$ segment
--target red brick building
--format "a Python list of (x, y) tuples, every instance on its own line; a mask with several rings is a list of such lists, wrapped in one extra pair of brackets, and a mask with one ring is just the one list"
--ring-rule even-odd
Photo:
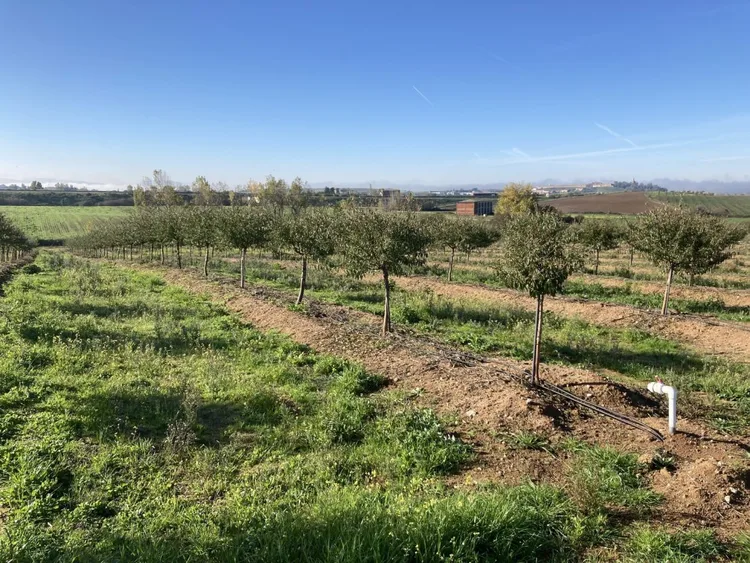
[(488, 215), (493, 215), (494, 211), (494, 202), (490, 200), (466, 200), (456, 203), (456, 214), (459, 215), (481, 216)]

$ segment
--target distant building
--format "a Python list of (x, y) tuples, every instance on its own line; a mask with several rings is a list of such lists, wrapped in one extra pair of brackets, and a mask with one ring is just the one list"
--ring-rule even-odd
[(401, 190), (397, 189), (382, 189), (378, 191), (381, 198), (388, 199), (396, 197), (399, 197), (401, 194)]
[(458, 202), (456, 206), (456, 215), (476, 216), (493, 215), (494, 211), (494, 202), (490, 200), (463, 200), (465, 201)]

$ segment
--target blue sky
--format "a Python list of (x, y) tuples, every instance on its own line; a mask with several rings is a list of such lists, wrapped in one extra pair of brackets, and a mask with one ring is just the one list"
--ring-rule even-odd
[(609, 178), (750, 179), (750, 2), (722, 1), (538, 2), (253, 2), (0, 0), (0, 181), (41, 179), (122, 185), (135, 182), (155, 168), (166, 169), (174, 180), (189, 182), (198, 174), (233, 185), (273, 174), (290, 179), (298, 175), (311, 182), (391, 182), (440, 184)]

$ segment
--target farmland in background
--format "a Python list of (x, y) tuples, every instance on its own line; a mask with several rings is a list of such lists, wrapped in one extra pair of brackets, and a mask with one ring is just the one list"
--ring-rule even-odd
[(584, 214), (593, 213), (616, 214), (632, 214), (643, 213), (655, 205), (653, 201), (648, 198), (644, 192), (625, 192), (621, 193), (594, 195), (571, 196), (547, 199), (543, 198), (539, 200), (540, 204), (550, 206), (565, 214)]
[(574, 195), (559, 197), (549, 199), (541, 198), (539, 203), (553, 207), (565, 214), (606, 214), (629, 215), (642, 213), (661, 203), (676, 204), (683, 204), (690, 207), (700, 207), (712, 213), (725, 215), (729, 217), (750, 218), (750, 196), (744, 195), (725, 195), (689, 194), (678, 192), (623, 192), (612, 194), (602, 194), (578, 196)]
[(65, 239), (83, 234), (93, 225), (103, 220), (124, 216), (132, 211), (132, 208), (122, 207), (93, 206), (89, 207), (73, 206), (3, 206), (0, 210), (29, 236), (36, 239)]
[(712, 213), (723, 214), (733, 217), (750, 217), (750, 195), (721, 195), (699, 194), (685, 194), (678, 192), (655, 192), (647, 196), (655, 201), (672, 204), (683, 204), (692, 207), (700, 207)]

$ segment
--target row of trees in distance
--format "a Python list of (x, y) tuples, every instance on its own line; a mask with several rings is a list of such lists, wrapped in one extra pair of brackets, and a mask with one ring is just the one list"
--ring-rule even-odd
[[(203, 249), (203, 274), (207, 275), (212, 248), (235, 248), (240, 257), (240, 286), (245, 286), (245, 259), (250, 249), (264, 249), (276, 254), (285, 251), (294, 253), (300, 259), (300, 279), (297, 303), (303, 301), (309, 261), (332, 262), (355, 278), (371, 272), (379, 272), (383, 281), (384, 301), (382, 333), (391, 331), (390, 310), (391, 276), (404, 274), (426, 262), (429, 249), (440, 248), (450, 250), (449, 278), (456, 251), (469, 253), (499, 242), (501, 255), (496, 270), (507, 285), (525, 291), (537, 300), (532, 383), (537, 378), (545, 296), (557, 295), (572, 272), (581, 269), (583, 252), (588, 249), (598, 252), (620, 241), (622, 231), (608, 221), (588, 220), (572, 225), (554, 210), (535, 207), (514, 209), (496, 221), (434, 214), (420, 214), (351, 207), (331, 209), (308, 207), (288, 190), (283, 200), (270, 198), (255, 205), (216, 206), (207, 201), (204, 205), (162, 205), (140, 208), (127, 218), (96, 226), (94, 230), (70, 244), (79, 250), (94, 256), (125, 256), (127, 250), (139, 249), (142, 257), (157, 251), (163, 263), (168, 248), (174, 253), (178, 267), (182, 267), (185, 246)], [(669, 292), (675, 272), (694, 275), (705, 272), (730, 256), (732, 248), (746, 233), (717, 218), (680, 207), (661, 206), (635, 219), (628, 227), (625, 241), (666, 270), (668, 279), (661, 313), (667, 313)]]

